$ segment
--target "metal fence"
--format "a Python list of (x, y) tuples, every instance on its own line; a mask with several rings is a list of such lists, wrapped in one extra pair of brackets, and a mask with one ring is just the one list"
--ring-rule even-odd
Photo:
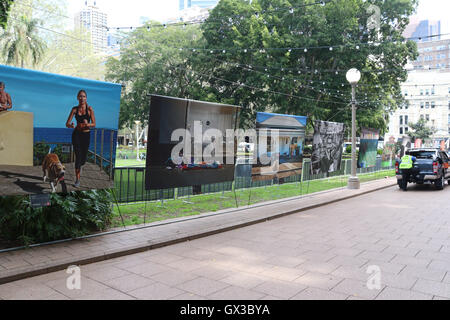
[[(147, 201), (166, 200), (192, 196), (195, 194), (202, 194), (223, 193), (227, 191), (269, 186), (290, 183), (294, 183), (310, 181), (327, 178), (343, 176), (347, 176), (351, 174), (351, 159), (343, 159), (341, 163), (341, 167), (339, 171), (326, 174), (311, 174), (311, 163), (310, 159), (303, 159), (302, 175), (295, 175), (281, 179), (272, 179), (260, 181), (252, 181), (251, 174), (251, 164), (236, 165), (235, 180), (231, 182), (202, 185), (201, 189), (194, 190), (194, 187), (186, 187), (170, 189), (156, 190), (145, 190), (145, 173), (146, 169), (143, 167), (126, 167), (114, 169), (114, 182), (117, 199), (119, 203), (126, 203)], [(375, 173), (384, 170), (390, 170), (394, 168), (394, 164), (387, 166), (382, 166), (381, 158), (377, 158), (376, 167), (356, 169), (358, 174), (362, 174)]]

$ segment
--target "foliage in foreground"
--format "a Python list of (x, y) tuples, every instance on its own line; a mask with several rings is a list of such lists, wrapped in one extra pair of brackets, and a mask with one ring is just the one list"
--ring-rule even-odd
[(10, 7), (13, 1), (11, 0), (0, 0), (0, 28), (5, 28), (8, 18), (8, 13), (10, 9)]
[(87, 191), (73, 192), (67, 195), (57, 194), (50, 195), (51, 203), (51, 207), (34, 209), (30, 205), (29, 197), (25, 196), (0, 197), (0, 234), (1, 240), (12, 241), (27, 244), (77, 237), (98, 231), (105, 230), (110, 224), (113, 215), (111, 205), (112, 201), (111, 192), (108, 190), (101, 190), (97, 191)]

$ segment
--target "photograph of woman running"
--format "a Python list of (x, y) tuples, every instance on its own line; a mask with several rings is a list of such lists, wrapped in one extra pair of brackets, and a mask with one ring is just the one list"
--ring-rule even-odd
[[(75, 129), (72, 134), (72, 142), (75, 154), (75, 168), (76, 180), (74, 186), (76, 188), (80, 187), (81, 171), (82, 166), (86, 163), (87, 155), (90, 143), (90, 128), (94, 128), (96, 126), (96, 122), (93, 108), (87, 104), (87, 92), (81, 89), (78, 93), (77, 98), (79, 103), (78, 106), (73, 107), (66, 123), (66, 127)], [(78, 125), (76, 127), (72, 121), (74, 115)]]

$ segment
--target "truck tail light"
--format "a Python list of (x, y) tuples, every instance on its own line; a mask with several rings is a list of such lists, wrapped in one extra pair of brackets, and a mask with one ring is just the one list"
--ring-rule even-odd
[(438, 162), (433, 162), (433, 171), (436, 175), (438, 173), (439, 165), (438, 167)]
[(395, 166), (396, 174), (400, 173), (399, 172), (399, 163), (400, 162), (396, 161)]

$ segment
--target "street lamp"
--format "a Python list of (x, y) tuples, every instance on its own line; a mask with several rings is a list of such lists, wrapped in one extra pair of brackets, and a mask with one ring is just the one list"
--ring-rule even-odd
[(357, 163), (356, 156), (356, 86), (361, 78), (361, 73), (357, 69), (353, 68), (348, 71), (346, 75), (347, 81), (351, 84), (352, 88), (352, 151), (351, 172), (351, 176), (348, 182), (348, 189), (360, 189), (360, 182), (357, 176), (356, 171)]

